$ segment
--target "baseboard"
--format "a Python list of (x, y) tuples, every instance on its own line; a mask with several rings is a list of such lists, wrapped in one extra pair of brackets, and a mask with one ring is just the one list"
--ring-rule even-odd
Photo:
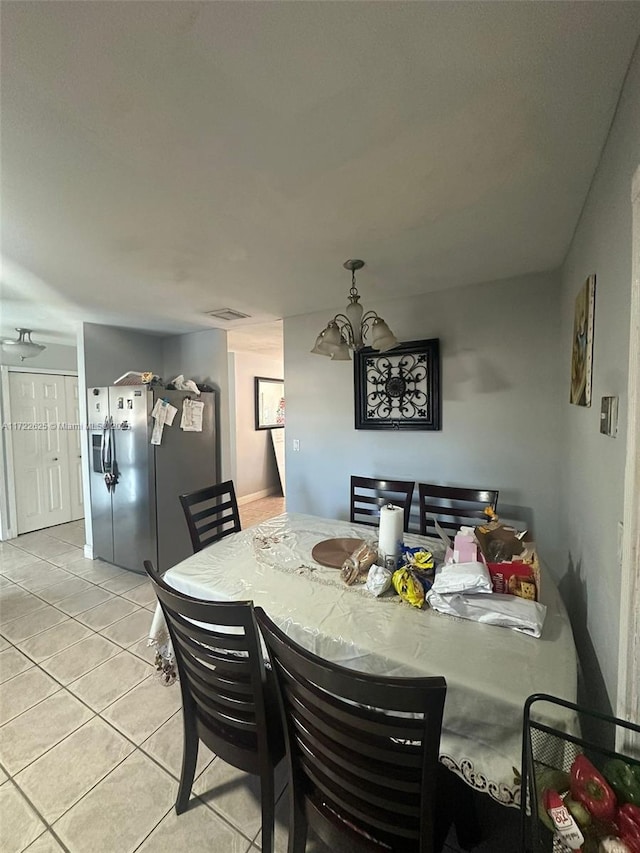
[(93, 560), (94, 558), (92, 545), (86, 544), (84, 546), (84, 558), (89, 559)]
[(280, 493), (279, 487), (275, 486), (254, 493), (242, 496), (237, 498), (238, 505), (243, 505), (265, 497)]
[(5, 530), (3, 530), (0, 536), (0, 541), (7, 541), (16, 538), (18, 534), (13, 528), (8, 528)]

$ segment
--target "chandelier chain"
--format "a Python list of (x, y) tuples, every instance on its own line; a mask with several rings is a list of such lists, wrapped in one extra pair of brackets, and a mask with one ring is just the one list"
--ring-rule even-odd
[(353, 302), (359, 299), (359, 294), (356, 285), (355, 269), (352, 269), (352, 280), (351, 287), (349, 293), (350, 298)]

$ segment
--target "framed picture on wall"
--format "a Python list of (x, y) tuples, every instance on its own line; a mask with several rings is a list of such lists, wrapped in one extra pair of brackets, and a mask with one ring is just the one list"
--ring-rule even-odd
[(441, 430), (441, 403), (439, 338), (403, 343), (386, 352), (382, 353), (367, 347), (355, 353), (354, 362), (355, 410), (355, 429), (424, 430)]
[(575, 306), (571, 366), (570, 403), (580, 406), (590, 407), (591, 403), (592, 368), (596, 275), (590, 275), (576, 297)]
[(255, 377), (255, 430), (281, 428), (285, 426), (285, 413), (284, 380), (261, 377)]

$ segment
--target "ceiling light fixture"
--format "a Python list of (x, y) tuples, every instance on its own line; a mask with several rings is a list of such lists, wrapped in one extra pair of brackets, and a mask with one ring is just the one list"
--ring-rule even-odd
[(22, 362), (26, 358), (35, 356), (42, 352), (46, 347), (43, 345), (35, 343), (31, 339), (32, 330), (23, 328), (15, 328), (19, 335), (18, 339), (2, 339), (2, 348), (5, 352), (10, 353), (19, 357)]
[(349, 302), (344, 313), (338, 313), (317, 337), (312, 353), (328, 356), (334, 360), (350, 360), (352, 351), (357, 351), (368, 345), (366, 339), (370, 333), (371, 338), (370, 345), (372, 349), (383, 352), (393, 348), (398, 342), (384, 320), (374, 311), (364, 312), (363, 306), (359, 303), (360, 296), (356, 287), (355, 272), (365, 266), (364, 260), (350, 259), (343, 264), (344, 268), (352, 272), (352, 282), (349, 294)]

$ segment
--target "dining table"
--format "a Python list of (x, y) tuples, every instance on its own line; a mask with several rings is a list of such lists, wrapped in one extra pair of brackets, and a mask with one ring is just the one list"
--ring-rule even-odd
[[(576, 652), (569, 618), (551, 574), (542, 565), (540, 599), (547, 609), (540, 638), (504, 627), (476, 622), (409, 605), (391, 590), (377, 598), (362, 584), (346, 585), (339, 570), (316, 562), (311, 553), (319, 543), (336, 538), (357, 538), (376, 547), (378, 529), (374, 527), (298, 513), (284, 513), (252, 527), (226, 536), (168, 570), (162, 579), (180, 592), (205, 600), (253, 601), (293, 640), (320, 657), (358, 671), (392, 677), (445, 676), (447, 687), (440, 747), (440, 761), (475, 790), (482, 791), (504, 806), (519, 806), (524, 703), (531, 694), (546, 693), (575, 703), (577, 687)], [(158, 605), (148, 640), (167, 658), (172, 654), (163, 614)], [(439, 540), (405, 532), (404, 545), (429, 548), (438, 562), (444, 559), (444, 544)], [(564, 731), (573, 724), (563, 709), (549, 708), (547, 724)]]

